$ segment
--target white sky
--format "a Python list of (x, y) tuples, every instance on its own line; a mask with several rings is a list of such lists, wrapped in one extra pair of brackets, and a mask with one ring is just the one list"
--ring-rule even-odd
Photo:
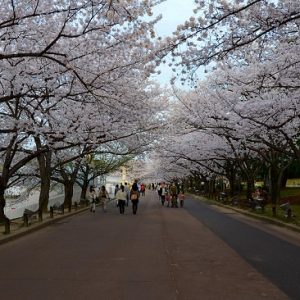
[[(194, 7), (194, 0), (167, 0), (153, 9), (154, 15), (155, 16), (162, 14), (162, 19), (156, 26), (156, 32), (157, 36), (165, 37), (172, 34), (176, 29), (178, 25), (183, 23), (192, 16)], [(162, 74), (155, 76), (155, 80), (159, 81), (163, 86), (168, 85), (170, 80), (172, 76), (172, 70), (167, 66), (161, 65), (160, 69)]]
[(195, 7), (194, 0), (167, 0), (156, 7), (155, 7), (153, 11), (155, 16), (161, 13), (163, 17), (161, 21), (157, 24), (156, 29), (156, 33), (160, 36), (166, 36), (172, 34), (172, 32), (176, 30), (177, 25), (182, 23), (186, 20), (193, 14), (193, 10)]

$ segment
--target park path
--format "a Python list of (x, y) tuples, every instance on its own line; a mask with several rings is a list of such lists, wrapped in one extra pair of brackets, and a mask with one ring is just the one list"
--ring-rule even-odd
[(126, 299), (130, 300), (141, 299), (232, 299), (288, 299), (288, 297), (246, 262), (201, 222), (183, 209), (161, 207), (154, 192), (147, 192), (147, 196), (142, 198), (137, 215), (132, 215), (130, 208), (121, 216), (111, 202), (108, 212), (104, 214), (98, 207), (96, 213), (85, 212), (59, 221), (41, 230), (6, 244), (0, 246), (0, 291), (3, 299), (52, 299)]

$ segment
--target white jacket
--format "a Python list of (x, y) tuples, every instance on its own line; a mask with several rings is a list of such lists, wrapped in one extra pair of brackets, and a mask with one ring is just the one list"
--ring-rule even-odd
[(116, 195), (116, 199), (119, 200), (125, 200), (126, 202), (127, 198), (127, 194), (125, 190), (124, 191), (123, 193), (122, 190), (119, 190)]

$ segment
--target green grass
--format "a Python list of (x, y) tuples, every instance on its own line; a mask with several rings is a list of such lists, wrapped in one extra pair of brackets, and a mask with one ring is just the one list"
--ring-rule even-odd
[(294, 188), (290, 187), (292, 188), (286, 188), (282, 189), (280, 193), (281, 195), (281, 197), (298, 196), (297, 195), (300, 197), (300, 188), (296, 187)]
[[(300, 206), (298, 200), (297, 203), (299, 204), (293, 204), (289, 207), (292, 209), (292, 214), (295, 216), (290, 219), (287, 219), (286, 214), (284, 210), (280, 208), (279, 203), (276, 207), (276, 217), (273, 217), (272, 208), (272, 204), (268, 204), (265, 206), (264, 213), (260, 210), (253, 210), (247, 206), (247, 201), (246, 196), (244, 191), (237, 196), (239, 200), (239, 205), (236, 207), (247, 212), (253, 213), (257, 215), (263, 216), (271, 219), (281, 221), (281, 222), (296, 225), (300, 227)], [(291, 196), (298, 196), (300, 201), (300, 187), (291, 187), (282, 189), (281, 193), (282, 203), (289, 199), (283, 199)], [(221, 202), (214, 200), (203, 197), (201, 201), (205, 201), (207, 203), (216, 204)], [(231, 206), (231, 201), (230, 196), (226, 205)]]
[(292, 213), (293, 217), (291, 219), (287, 219), (286, 214), (286, 212), (277, 205), (276, 208), (276, 217), (273, 217), (272, 210), (272, 205), (266, 205), (266, 206), (263, 213), (261, 210), (250, 211), (258, 215), (260, 215), (268, 217), (268, 218), (278, 220), (285, 223), (293, 224), (299, 226), (300, 226), (300, 221), (299, 223), (300, 217), (300, 206), (298, 205), (291, 205)]

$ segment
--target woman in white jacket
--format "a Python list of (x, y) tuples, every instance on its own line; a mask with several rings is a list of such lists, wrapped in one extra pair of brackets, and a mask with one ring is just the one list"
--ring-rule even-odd
[(126, 193), (125, 189), (123, 185), (121, 185), (121, 189), (117, 191), (116, 198), (118, 201), (118, 205), (120, 210), (120, 214), (124, 214), (125, 210), (125, 206), (127, 198), (127, 191)]

